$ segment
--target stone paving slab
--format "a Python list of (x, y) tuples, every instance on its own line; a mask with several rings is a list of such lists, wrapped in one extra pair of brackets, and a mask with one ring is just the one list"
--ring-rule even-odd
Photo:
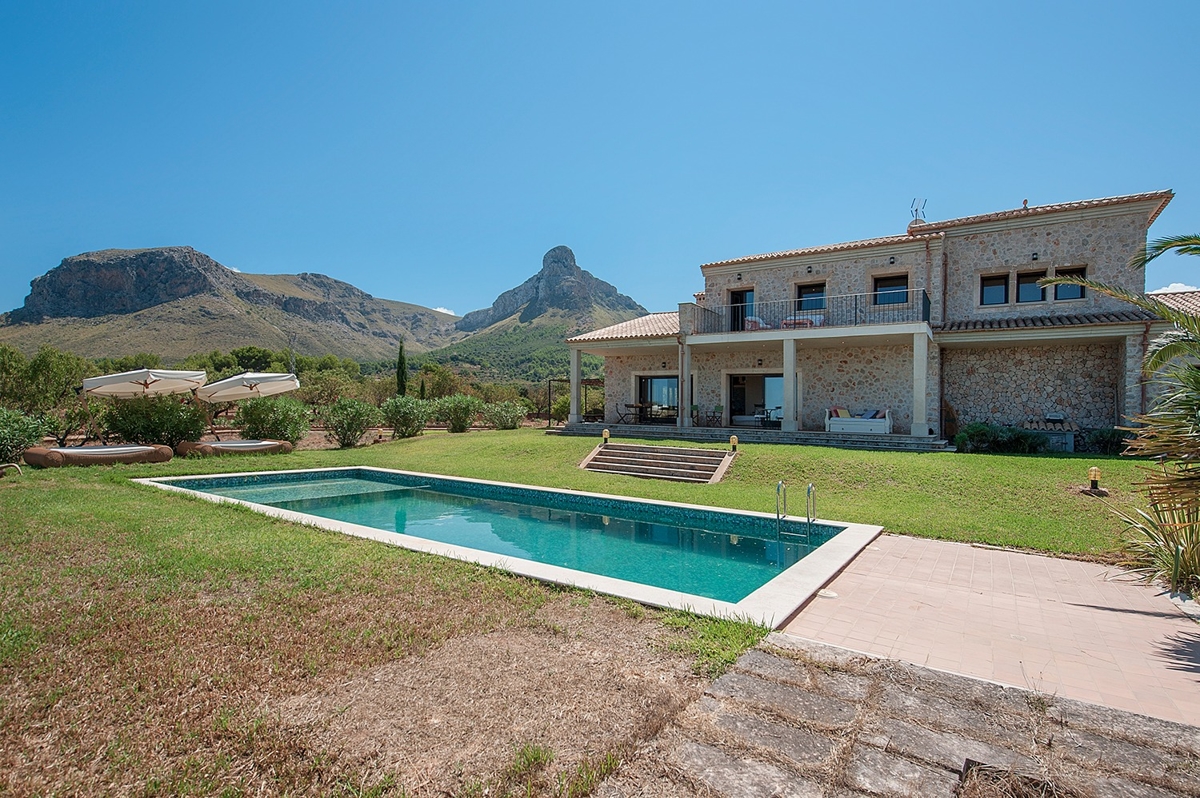
[(873, 542), (826, 588), (837, 597), (813, 599), (786, 627), (788, 633), (844, 648), (1188, 724), (1200, 724), (1200, 627), (1160, 590), (1132, 581), (1123, 571), (1097, 564), (941, 541), (886, 535)]
[(968, 773), (1027, 779), (1027, 783), (1061, 798), (1200, 798), (1200, 728), (890, 660), (866, 656), (776, 632), (759, 647), (744, 654), (733, 667), (600, 787), (595, 795), (613, 798), (660, 795), (675, 798), (710, 796), (820, 796), (824, 798), (960, 797)]

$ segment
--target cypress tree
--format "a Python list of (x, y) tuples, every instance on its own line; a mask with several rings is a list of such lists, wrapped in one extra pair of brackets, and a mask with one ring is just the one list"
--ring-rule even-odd
[(407, 365), (403, 339), (401, 339), (399, 344), (398, 355), (396, 364), (397, 372), (396, 376), (397, 392), (398, 396), (405, 396), (407, 387)]
[(419, 398), (424, 401), (426, 397), (426, 390), (425, 381), (423, 377), (422, 378), (419, 385)]

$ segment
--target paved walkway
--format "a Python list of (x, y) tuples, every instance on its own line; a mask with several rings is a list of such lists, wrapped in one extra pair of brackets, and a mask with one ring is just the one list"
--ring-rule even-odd
[(827, 588), (837, 597), (816, 597), (785, 629), (790, 634), (853, 650), (1179, 722), (1200, 725), (1200, 625), (1186, 617), (1162, 592), (1121, 578), (1117, 570), (1096, 564), (975, 547), (963, 544), (885, 535), (865, 549)]

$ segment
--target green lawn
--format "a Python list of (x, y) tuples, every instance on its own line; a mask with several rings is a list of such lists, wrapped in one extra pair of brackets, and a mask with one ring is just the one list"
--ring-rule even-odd
[[(1116, 504), (1132, 504), (1136, 463), (1115, 458), (1017, 457), (862, 452), (746, 444), (722, 484), (692, 485), (591, 474), (576, 466), (597, 441), (528, 431), (434, 434), (352, 450), (184, 460), (158, 465), (33, 470), (0, 479), (0, 774), (0, 792), (86, 793), (124, 784), (119, 791), (149, 794), (239, 794), (265, 779), (273, 794), (356, 793), (331, 786), (375, 777), (296, 738), (294, 730), (263, 709), (265, 696), (284, 697), (352, 679), (388, 662), (418, 660), (447, 641), (518, 629), (564, 634), (544, 617), (545, 608), (566, 595), (585, 603), (596, 599), (486, 568), (377, 544), (131, 483), (130, 477), (362, 464), (773, 512), (777, 479), (792, 485), (794, 510), (803, 506), (803, 485), (816, 483), (821, 517), (881, 524), (893, 532), (1100, 556), (1117, 548), (1119, 527), (1101, 502), (1074, 492), (1097, 461)], [(653, 621), (658, 632), (626, 630), (637, 639), (656, 633), (672, 651), (686, 651), (698, 672), (715, 675), (766, 630), (600, 599), (628, 611), (630, 625)]]
[[(768, 512), (775, 512), (775, 483), (782, 478), (790, 487), (790, 510), (803, 513), (805, 485), (815, 484), (818, 515), (828, 519), (878, 524), (895, 533), (1090, 556), (1110, 555), (1117, 547), (1121, 527), (1103, 501), (1076, 493), (1086, 483), (1088, 466), (1097, 465), (1102, 469), (1102, 485), (1112, 491), (1108, 503), (1129, 509), (1139, 501), (1131, 485), (1138, 477), (1140, 463), (1129, 458), (1075, 455), (1017, 456), (870, 452), (799, 446), (744, 444), (726, 478), (717, 485), (697, 485), (594, 474), (576, 467), (598, 439), (549, 436), (536, 429), (511, 431), (477, 431), (455, 436), (435, 431), (416, 438), (345, 451), (308, 451), (285, 456), (227, 458), (222, 460), (178, 460), (159, 466), (131, 467), (77, 478), (121, 481), (124, 477), (360, 464)], [(60, 474), (33, 473), (27, 479), (61, 479)]]

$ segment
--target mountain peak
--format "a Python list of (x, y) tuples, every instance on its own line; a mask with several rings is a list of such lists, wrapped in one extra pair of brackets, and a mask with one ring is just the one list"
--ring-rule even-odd
[(136, 249), (109, 249), (84, 253), (63, 259), (60, 265), (32, 281), (30, 293), (23, 306), (9, 314), (12, 322), (37, 322), (44, 318), (93, 318), (115, 313), (131, 313), (184, 297), (207, 293), (217, 293), (237, 274), (189, 246)]
[(518, 314), (520, 322), (528, 322), (548, 312), (562, 311), (579, 318), (581, 326), (586, 326), (586, 318), (595, 307), (632, 316), (648, 312), (642, 306), (629, 297), (619, 293), (614, 286), (597, 278), (577, 265), (574, 254), (568, 246), (556, 246), (544, 255), (541, 270), (519, 286), (501, 294), (489, 308), (470, 312), (455, 324), (458, 330), (470, 332), (481, 329)]

